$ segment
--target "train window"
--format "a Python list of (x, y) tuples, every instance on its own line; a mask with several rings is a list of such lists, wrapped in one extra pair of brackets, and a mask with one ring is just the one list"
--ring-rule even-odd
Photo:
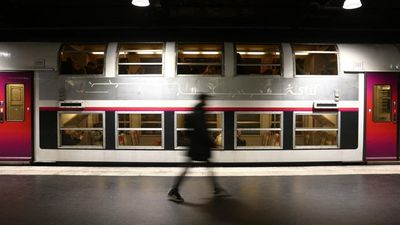
[(59, 112), (58, 118), (59, 132), (59, 137), (58, 139), (59, 147), (78, 148), (104, 148), (104, 112)]
[(295, 62), (295, 71), (296, 75), (338, 75), (338, 53), (336, 45), (314, 45), (296, 44), (291, 47), (293, 47)]
[(295, 131), (294, 138), (295, 148), (339, 148), (339, 131), (338, 127), (339, 121), (339, 114), (335, 112), (336, 113), (295, 113), (294, 127)]
[(392, 116), (392, 109), (391, 107), (392, 103), (391, 97), (392, 95), (391, 90), (391, 86), (389, 85), (374, 85), (373, 94), (373, 121), (376, 122), (391, 122)]
[(257, 112), (236, 112), (235, 117), (236, 130), (235, 147), (238, 149), (253, 148), (263, 148), (261, 149), (270, 148), (282, 148), (282, 123), (283, 117), (281, 112), (267, 112), (263, 113)]
[(118, 75), (135, 75), (158, 74), (162, 74), (163, 52), (164, 47), (162, 43), (156, 44), (120, 44), (118, 49)]
[[(214, 142), (217, 149), (222, 149), (224, 141), (223, 132), (223, 112), (206, 112), (206, 121), (210, 137)], [(177, 112), (175, 115), (175, 120), (176, 122), (175, 127), (176, 133), (175, 138), (176, 136), (175, 144), (176, 148), (184, 148), (189, 146), (190, 142), (189, 136), (193, 129), (187, 126), (187, 121), (191, 113), (192, 112)]]
[(59, 57), (60, 67), (60, 74), (103, 74), (104, 60), (105, 56), (106, 44), (63, 44), (61, 48)]
[(280, 45), (274, 44), (265, 45), (259, 44), (236, 44), (235, 48), (236, 58), (236, 71), (238, 75), (281, 75), (281, 68)]
[(156, 148), (160, 149), (163, 145), (163, 113), (159, 112), (117, 112), (116, 121), (117, 125), (117, 147), (121, 149), (144, 148)]
[(222, 75), (223, 44), (178, 44), (177, 51), (177, 75)]

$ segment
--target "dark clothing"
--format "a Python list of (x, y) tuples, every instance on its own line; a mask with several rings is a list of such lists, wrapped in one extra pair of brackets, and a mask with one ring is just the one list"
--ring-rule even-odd
[(237, 137), (237, 146), (246, 146), (246, 140), (245, 140), (241, 138)]
[[(209, 159), (211, 156), (211, 149), (214, 144), (210, 137), (207, 129), (207, 125), (205, 116), (204, 105), (204, 101), (203, 101), (196, 105), (193, 112), (186, 121), (185, 127), (193, 130), (193, 132), (188, 132), (190, 141), (188, 156), (192, 159), (188, 159), (187, 163), (194, 161), (203, 161), (207, 167), (210, 167), (210, 163)], [(177, 178), (176, 176), (171, 192), (171, 196), (174, 197), (175, 201), (183, 201), (179, 194), (179, 187), (183, 181), (188, 170), (187, 166)], [(215, 193), (219, 193), (224, 190), (220, 187), (213, 173), (212, 168), (208, 168), (209, 170), (209, 177), (215, 191)]]
[(195, 106), (194, 111), (191, 115), (188, 122), (188, 127), (194, 129), (192, 134), (190, 137), (191, 140), (188, 155), (192, 160), (199, 161), (207, 161), (211, 156), (211, 147), (213, 147), (213, 142), (210, 138), (207, 128), (204, 109), (203, 110), (204, 104), (200, 103)]

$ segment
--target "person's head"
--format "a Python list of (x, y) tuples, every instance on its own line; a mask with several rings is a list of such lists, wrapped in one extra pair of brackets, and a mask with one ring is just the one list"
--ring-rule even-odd
[(97, 67), (95, 63), (91, 61), (89, 61), (86, 66), (86, 72), (89, 74), (93, 74), (97, 73)]
[(204, 105), (207, 99), (208, 99), (208, 95), (204, 94), (201, 94), (198, 96), (198, 100), (202, 102)]

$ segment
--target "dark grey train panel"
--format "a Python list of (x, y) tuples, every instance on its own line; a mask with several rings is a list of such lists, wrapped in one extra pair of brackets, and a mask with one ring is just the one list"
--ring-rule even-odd
[(39, 124), (40, 134), (40, 147), (43, 149), (55, 149), (58, 147), (57, 138), (57, 111), (40, 111), (39, 116), (40, 126)]
[(283, 117), (284, 115), (283, 122), (284, 120), (283, 131), (283, 149), (285, 149), (289, 150), (293, 149), (293, 112), (284, 112)]
[(105, 125), (106, 135), (105, 142), (106, 149), (115, 149), (115, 130), (117, 125), (115, 122), (115, 112), (113, 111), (106, 111), (105, 117), (106, 121), (106, 127)]
[(357, 149), (358, 145), (358, 134), (359, 130), (358, 129), (358, 112), (343, 112), (341, 113), (340, 134), (340, 143), (341, 149)]
[(227, 111), (225, 112), (224, 113), (224, 149), (234, 149), (234, 141), (235, 137), (234, 126), (234, 112), (232, 111)]
[(174, 141), (174, 134), (175, 136), (174, 127), (174, 122), (175, 124), (174, 117), (174, 112), (170, 111), (166, 111), (165, 113), (164, 111), (164, 148), (167, 150), (174, 150), (175, 146)]

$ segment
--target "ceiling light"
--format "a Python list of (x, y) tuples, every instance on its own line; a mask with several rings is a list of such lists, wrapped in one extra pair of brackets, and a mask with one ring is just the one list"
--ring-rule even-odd
[(131, 3), (135, 6), (142, 7), (146, 7), (150, 5), (150, 4), (149, 0), (132, 0), (132, 1)]
[(201, 52), (199, 51), (184, 51), (181, 53), (186, 54), (201, 54)]
[(339, 52), (333, 51), (297, 51), (296, 50), (295, 55), (302, 55), (317, 54), (336, 54)]
[(181, 53), (186, 54), (197, 54), (212, 55), (217, 55), (221, 53), (217, 51), (184, 51)]
[(201, 54), (212, 55), (216, 55), (220, 54), (220, 52), (216, 51), (202, 51)]
[(239, 54), (244, 55), (264, 55), (267, 53), (263, 52), (238, 52)]
[(309, 53), (304, 51), (305, 52), (295, 52), (295, 55), (306, 56), (304, 55), (309, 55)]
[(345, 0), (344, 5), (343, 3), (343, 8), (346, 9), (354, 9), (358, 8), (362, 6), (361, 0)]
[(6, 51), (0, 51), (0, 57), (9, 58), (10, 58), (11, 55), (12, 54)]
[(150, 54), (162, 54), (162, 51), (154, 50), (137, 50), (136, 53), (139, 54), (143, 54), (141, 55), (145, 54), (143, 55)]

